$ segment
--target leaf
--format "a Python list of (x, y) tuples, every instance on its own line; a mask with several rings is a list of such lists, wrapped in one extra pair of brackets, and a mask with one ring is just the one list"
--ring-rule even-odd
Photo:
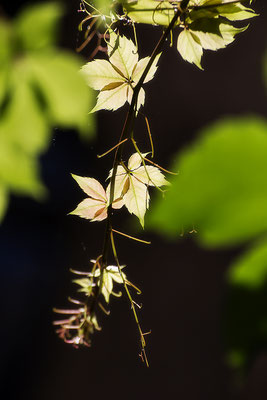
[(56, 40), (56, 35), (60, 18), (62, 15), (62, 6), (58, 3), (52, 2), (42, 4), (30, 5), (21, 12), (17, 18), (14, 25), (16, 34), (20, 41), (24, 50), (33, 51), (42, 50), (50, 47), (54, 45)]
[(31, 88), (26, 80), (21, 79), (23, 67), (20, 69), (18, 64), (12, 74), (20, 75), (20, 79), (16, 79), (13, 86), (12, 94), (6, 110), (0, 122), (0, 131), (3, 137), (17, 146), (27, 153), (34, 155), (39, 155), (46, 150), (50, 142), (50, 127), (47, 120), (38, 103), (36, 97)]
[(201, 69), (203, 69), (201, 65), (201, 59), (203, 52), (202, 47), (200, 41), (196, 35), (195, 35), (190, 31), (186, 29), (184, 29), (179, 35), (178, 39), (177, 46), (178, 51), (185, 60), (191, 63), (193, 63)]
[(8, 192), (6, 187), (1, 183), (0, 184), (0, 221), (1, 223), (5, 215), (7, 209), (8, 203)]
[(52, 124), (70, 128), (77, 128), (84, 135), (92, 134), (94, 127), (94, 121), (92, 116), (88, 117), (88, 112), (92, 106), (93, 101), (93, 97), (86, 84), (83, 77), (79, 74), (80, 64), (78, 58), (66, 52), (60, 52), (56, 53), (52, 52), (51, 53), (41, 54), (29, 58), (32, 74), (32, 78), (34, 82), (40, 90), (48, 108), (48, 113)]
[(265, 237), (264, 239), (259, 242), (255, 244), (247, 251), (236, 261), (231, 265), (228, 274), (228, 280), (230, 284), (248, 288), (249, 289), (258, 289), (262, 287), (266, 284), (267, 276), (267, 241)]
[(129, 175), (129, 179), (130, 185), (128, 190), (124, 196), (125, 205), (130, 213), (135, 215), (138, 217), (142, 227), (144, 228), (144, 216), (146, 211), (149, 206), (149, 201), (150, 197), (148, 191), (147, 186), (139, 181), (133, 176)]
[[(150, 57), (146, 57), (142, 59), (140, 59), (133, 72), (133, 76), (132, 78), (136, 84), (138, 82), (142, 75), (150, 59)], [(144, 81), (144, 83), (146, 83), (153, 79), (156, 71), (158, 67), (157, 64), (159, 59), (161, 55), (161, 53), (155, 57), (155, 58)]]
[(150, 214), (149, 225), (162, 232), (176, 237), (182, 230), (191, 231), (193, 223), (197, 230), (199, 241), (208, 246), (219, 246), (232, 245), (246, 241), (253, 238), (267, 230), (267, 186), (266, 182), (267, 170), (267, 122), (263, 119), (255, 117), (224, 119), (206, 128), (196, 143), (188, 149), (183, 151), (175, 165), (173, 170), (179, 170), (180, 174), (171, 180), (172, 186), (166, 195), (166, 200), (159, 199)]
[[(227, 2), (221, 2), (221, 5), (219, 5), (220, 1), (216, 0), (211, 2), (205, 3), (201, 3), (199, 8), (193, 9), (188, 15), (185, 22), (190, 23), (201, 18), (215, 18), (219, 16), (224, 17), (231, 21), (239, 21), (248, 19), (256, 16), (254, 10), (248, 8), (241, 4), (228, 2), (230, 3), (228, 5)], [(214, 3), (214, 7), (211, 7), (213, 5)], [(207, 5), (210, 7), (205, 7)], [(204, 7), (201, 7), (202, 4)]]
[(118, 87), (114, 89), (106, 91), (101, 91), (98, 96), (97, 98), (97, 102), (95, 106), (91, 111), (90, 113), (91, 113), (104, 109), (114, 111), (123, 106), (127, 100), (129, 91), (132, 91), (128, 84), (125, 83)]
[(38, 161), (35, 157), (31, 156), (12, 144), (8, 139), (4, 139), (0, 133), (0, 180), (4, 186), (11, 190), (16, 194), (30, 195), (38, 199), (44, 198), (46, 191), (42, 184), (40, 182), (40, 174)]
[(168, 26), (170, 23), (175, 13), (174, 9), (171, 3), (167, 1), (157, 2), (153, 0), (140, 0), (136, 1), (121, 1), (124, 9), (128, 17), (135, 22), (156, 25)]
[(13, 49), (11, 45), (11, 30), (9, 25), (4, 21), (0, 19), (0, 107), (7, 94), (9, 83), (9, 78), (11, 66), (10, 65), (10, 61)]
[(84, 65), (81, 69), (81, 73), (82, 73), (88, 86), (89, 86), (95, 90), (101, 90), (112, 82), (116, 82), (122, 84), (123, 82), (122, 77), (113, 67), (111, 63), (106, 60), (93, 60)]
[(13, 47), (11, 45), (12, 31), (10, 26), (5, 20), (1, 19), (0, 20), (0, 64), (2, 67), (2, 64), (8, 62), (10, 59), (13, 51)]
[(94, 199), (100, 200), (105, 203), (107, 199), (106, 194), (106, 193), (102, 185), (96, 179), (87, 177), (83, 177), (72, 174), (72, 176), (85, 193), (90, 197)]
[(110, 41), (108, 45), (108, 51), (109, 59), (110, 63), (114, 65), (122, 74), (129, 81), (132, 75), (133, 70), (138, 61), (138, 56), (137, 49), (134, 43), (129, 39), (124, 36), (117, 35), (112, 31), (110, 31)]
[(93, 222), (96, 221), (101, 221), (107, 218), (107, 216), (106, 203), (100, 200), (90, 198), (84, 200), (80, 203), (79, 204), (76, 209), (69, 213), (69, 215), (76, 215), (82, 218), (89, 219)]

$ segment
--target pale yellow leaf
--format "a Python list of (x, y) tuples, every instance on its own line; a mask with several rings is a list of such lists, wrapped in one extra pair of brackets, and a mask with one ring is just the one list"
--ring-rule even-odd
[[(137, 64), (135, 69), (134, 70), (132, 78), (135, 83), (139, 83), (138, 82), (142, 75), (150, 59), (150, 57), (147, 57), (140, 59)], [(152, 80), (157, 69), (158, 68), (157, 63), (161, 54), (161, 53), (156, 56), (154, 61), (150, 68), (148, 73), (144, 81), (144, 83), (146, 83), (151, 80)]]
[(134, 176), (138, 179), (143, 183), (147, 185), (159, 187), (165, 185), (169, 185), (169, 183), (165, 178), (163, 174), (159, 169), (159, 168), (152, 166), (147, 166), (146, 164), (146, 167), (142, 166), (135, 171)]
[(108, 53), (110, 62), (116, 66), (128, 80), (131, 78), (133, 70), (138, 61), (138, 56), (137, 49), (133, 42), (125, 37), (126, 36), (122, 36), (116, 35), (112, 30), (110, 33), (110, 41), (108, 47)]
[(111, 83), (115, 83), (124, 82), (123, 77), (112, 67), (111, 63), (106, 60), (96, 60), (86, 63), (81, 69), (81, 73), (84, 77), (87, 84), (92, 88), (96, 90), (102, 90), (106, 86)]
[(77, 207), (76, 209), (69, 213), (69, 214), (74, 215), (76, 215), (82, 218), (89, 219), (92, 221), (100, 221), (104, 220), (107, 216), (106, 204), (99, 200), (94, 199), (90, 198), (86, 198), (88, 199), (83, 200)]
[(144, 226), (144, 216), (146, 211), (149, 206), (149, 199), (150, 199), (148, 191), (147, 186), (137, 180), (134, 176), (130, 175), (129, 177), (130, 183), (129, 189), (124, 196), (125, 205), (130, 213), (136, 215), (139, 219), (143, 228)]
[(83, 177), (72, 174), (72, 176), (76, 181), (78, 184), (86, 194), (94, 199), (96, 199), (100, 200), (105, 203), (107, 198), (106, 197), (106, 193), (102, 185), (96, 179), (87, 177)]
[(128, 84), (124, 84), (112, 90), (101, 91), (98, 96), (96, 106), (92, 109), (91, 113), (102, 109), (111, 110), (116, 110), (122, 106), (124, 105), (127, 100), (128, 96), (128, 92), (129, 88)]

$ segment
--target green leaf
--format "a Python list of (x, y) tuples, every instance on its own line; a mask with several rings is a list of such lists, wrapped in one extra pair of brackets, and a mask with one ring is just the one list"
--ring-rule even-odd
[(38, 199), (42, 199), (46, 193), (46, 190), (40, 182), (40, 178), (39, 165), (37, 159), (27, 154), (19, 148), (11, 143), (0, 134), (0, 180), (3, 184), (5, 186), (16, 194), (30, 195)]
[[(6, 111), (3, 117), (0, 121), (0, 131), (2, 135), (8, 141), (13, 143), (27, 153), (39, 155), (42, 152), (47, 149), (50, 142), (50, 127), (46, 119), (45, 115), (40, 108), (35, 95), (32, 90), (27, 81), (22, 80), (18, 80), (13, 88), (11, 98)], [(19, 68), (14, 72), (19, 72)]]
[(136, 215), (138, 218), (142, 227), (144, 228), (144, 218), (147, 208), (148, 210), (150, 197), (149, 195), (147, 186), (141, 182), (133, 175), (129, 175), (129, 188), (123, 198), (125, 203), (126, 207), (130, 213)]
[(128, 39), (124, 36), (117, 35), (112, 31), (110, 31), (110, 41), (108, 47), (108, 51), (109, 59), (110, 63), (114, 65), (121, 73), (122, 76), (129, 80), (132, 76), (134, 68), (138, 61), (138, 54), (137, 49), (135, 45), (132, 40)]
[(14, 25), (16, 33), (22, 45), (23, 49), (31, 51), (40, 50), (53, 46), (56, 40), (56, 35), (58, 28), (59, 20), (62, 15), (62, 6), (56, 2), (47, 2), (43, 4), (30, 5), (22, 11), (17, 18)]
[(163, 1), (159, 2), (154, 0), (140, 0), (136, 1), (121, 1), (123, 5), (124, 10), (130, 19), (135, 22), (156, 25), (168, 26), (170, 23), (175, 13), (174, 8), (171, 3), (167, 1)]
[(191, 63), (193, 63), (201, 69), (203, 69), (201, 65), (201, 58), (203, 54), (203, 50), (200, 41), (197, 36), (190, 31), (186, 29), (184, 29), (180, 34), (178, 38), (177, 47), (178, 51), (185, 60)]
[(210, 246), (232, 245), (243, 242), (267, 231), (267, 121), (254, 117), (232, 119), (225, 119), (214, 124), (204, 130), (199, 140), (187, 150), (183, 151), (173, 169), (181, 173), (171, 181), (172, 187), (166, 195), (166, 200), (158, 200), (150, 216), (150, 225), (156, 229), (177, 237), (183, 230), (187, 231), (191, 230), (193, 223), (197, 230), (199, 238), (203, 244)]
[[(224, 17), (231, 21), (235, 21), (244, 20), (257, 16), (253, 10), (244, 6), (244, 5), (236, 3), (229, 3), (231, 4), (223, 3), (220, 5), (217, 4), (221, 3), (217, 0), (215, 1), (203, 4), (203, 6), (192, 10), (188, 15), (185, 22), (190, 23), (201, 18), (215, 18), (219, 16)], [(217, 6), (211, 7), (212, 3)], [(206, 4), (210, 7), (205, 7)]]
[(5, 215), (7, 209), (8, 203), (8, 192), (5, 186), (0, 182), (0, 221), (1, 223)]
[(9, 81), (10, 69), (11, 68), (10, 64), (10, 60), (12, 52), (11, 30), (8, 24), (4, 21), (0, 19), (0, 106), (7, 93)]
[(132, 90), (126, 83), (121, 85), (116, 88), (109, 90), (101, 91), (98, 96), (97, 99), (97, 103), (93, 109), (92, 108), (91, 113), (104, 109), (114, 111), (123, 106), (128, 99), (128, 97), (129, 91), (133, 91)]
[(89, 86), (95, 90), (102, 90), (104, 87), (107, 91), (106, 86), (112, 83), (116, 83), (123, 84), (123, 78), (113, 67), (111, 63), (106, 60), (95, 60), (87, 63), (81, 68), (81, 72), (84, 77), (86, 82)]
[(249, 289), (258, 289), (266, 284), (267, 276), (267, 242), (266, 238), (265, 238), (251, 248), (246, 252), (236, 261), (231, 266), (228, 273), (228, 279), (230, 284), (245, 287)]
[(70, 128), (75, 128), (79, 129), (81, 133), (85, 135), (92, 134), (94, 127), (94, 121), (93, 117), (88, 115), (93, 103), (93, 97), (91, 92), (88, 88), (83, 77), (79, 72), (80, 64), (77, 57), (61, 51), (56, 53), (53, 52), (29, 58), (32, 70), (32, 79), (41, 92), (47, 104), (49, 116), (52, 124)]

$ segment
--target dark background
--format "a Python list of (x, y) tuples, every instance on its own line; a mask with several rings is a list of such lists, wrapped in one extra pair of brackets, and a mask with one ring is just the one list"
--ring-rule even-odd
[[(50, 199), (42, 205), (26, 198), (12, 197), (7, 215), (0, 229), (1, 301), (3, 308), (1, 314), (1, 378), (7, 391), (3, 398), (10, 399), (46, 400), (88, 398), (106, 399), (110, 395), (118, 399), (177, 398), (185, 400), (267, 399), (267, 342), (255, 338), (249, 364), (243, 376), (228, 366), (225, 360), (225, 349), (231, 328), (225, 328), (229, 307), (229, 289), (225, 282), (225, 274), (230, 263), (243, 249), (212, 251), (200, 249), (193, 237), (170, 243), (164, 239), (149, 233), (141, 234), (125, 211), (119, 222), (120, 229), (152, 240), (152, 246), (147, 246), (124, 239), (118, 239), (120, 261), (127, 264), (127, 277), (144, 291), (139, 301), (143, 304), (140, 317), (144, 331), (152, 329), (152, 334), (147, 337), (150, 368), (146, 369), (138, 356), (139, 346), (137, 330), (126, 298), (121, 299), (111, 298), (111, 317), (100, 316), (102, 331), (94, 335), (92, 348), (77, 350), (65, 344), (55, 335), (52, 322), (55, 318), (51, 308), (67, 306), (66, 297), (74, 293), (69, 267), (86, 269), (90, 260), (101, 252), (104, 228), (103, 223), (92, 224), (87, 221), (66, 215), (84, 197), (69, 173), (104, 179), (112, 161), (111, 156), (99, 161), (95, 156), (115, 144), (121, 129), (126, 109), (116, 112), (100, 112), (98, 116), (98, 131), (96, 139), (87, 143), (82, 143), (75, 132), (55, 128), (50, 150), (41, 158), (43, 179), (50, 191)], [(220, 117), (231, 115), (255, 114), (266, 116), (266, 98), (262, 76), (262, 59), (267, 46), (267, 9), (265, 0), (257, 0), (254, 6), (260, 16), (251, 21), (251, 27), (226, 49), (216, 52), (207, 52), (204, 57), (204, 72), (181, 60), (175, 48), (166, 47), (157, 76), (146, 88), (146, 104), (144, 110), (149, 118), (155, 146), (157, 162), (168, 167), (174, 154), (195, 138), (200, 128)], [(82, 42), (77, 30), (79, 1), (66, 1), (67, 10), (62, 32), (62, 45), (73, 49)], [(138, 33), (141, 56), (148, 55), (161, 34), (159, 28), (139, 26)], [(140, 120), (137, 126), (136, 137), (143, 150), (148, 149), (148, 139), (143, 139), (145, 130), (144, 121)], [(25, 1), (6, 2), (1, 5), (7, 15), (14, 16)], [(240, 312), (245, 312), (240, 301)], [(267, 302), (261, 307), (267, 311)]]

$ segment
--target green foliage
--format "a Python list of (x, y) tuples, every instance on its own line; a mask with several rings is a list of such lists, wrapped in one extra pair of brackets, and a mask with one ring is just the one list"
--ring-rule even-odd
[(259, 243), (254, 244), (253, 247), (243, 254), (240, 259), (236, 260), (229, 270), (228, 278), (231, 285), (236, 285), (248, 288), (249, 289), (258, 289), (262, 287), (266, 283), (267, 277), (267, 241), (265, 237), (263, 241), (262, 239)]
[(150, 225), (161, 232), (176, 236), (184, 230), (191, 230), (193, 224), (198, 232), (198, 237), (206, 246), (233, 245), (250, 239), (267, 230), (267, 187), (266, 183), (267, 167), (267, 121), (254, 117), (222, 120), (207, 128), (201, 133), (201, 137), (188, 149), (183, 151), (174, 166), (174, 170), (179, 171), (179, 175), (172, 179), (172, 188), (163, 200), (159, 198), (150, 215)]
[(27, 8), (11, 23), (0, 19), (0, 154), (0, 210), (0, 218), (4, 216), (9, 192), (43, 198), (46, 192), (40, 180), (38, 158), (49, 146), (51, 135), (51, 128), (56, 125), (78, 129), (83, 136), (91, 135), (94, 127), (92, 117), (88, 118), (88, 112), (92, 105), (93, 98), (82, 77), (79, 73), (81, 62), (77, 57), (56, 47), (56, 37), (62, 12), (60, 4), (50, 2)]

